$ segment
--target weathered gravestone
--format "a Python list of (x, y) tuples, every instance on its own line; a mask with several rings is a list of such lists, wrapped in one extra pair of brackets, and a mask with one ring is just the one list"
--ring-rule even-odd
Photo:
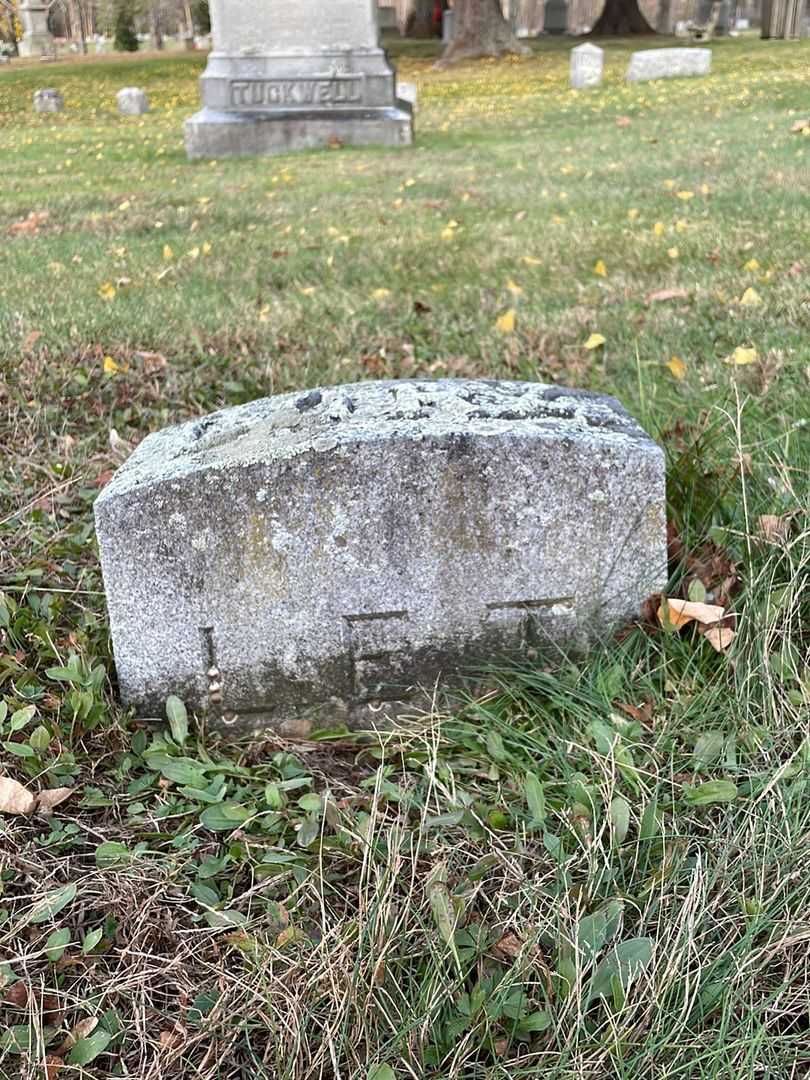
[(38, 113), (55, 113), (63, 111), (64, 107), (64, 100), (60, 92), (53, 88), (43, 88), (34, 93), (33, 98), (34, 110)]
[(576, 89), (593, 87), (601, 84), (604, 64), (604, 50), (590, 43), (585, 43), (571, 50), (570, 71), (570, 86)]
[(213, 46), (201, 84), (203, 110), (186, 122), (186, 147), (190, 158), (261, 154), (342, 144), (408, 145), (412, 140), (412, 111), (396, 97), (395, 74), (380, 46), (375, 0), (227, 0), (210, 0)]
[(118, 111), (124, 115), (141, 115), (149, 112), (149, 104), (147, 95), (142, 89), (135, 87), (126, 87), (118, 91), (116, 96)]
[(665, 48), (639, 51), (632, 53), (626, 76), (627, 82), (633, 82), (678, 77), (706, 76), (710, 74), (712, 54), (710, 49), (702, 48)]
[(505, 381), (402, 381), (340, 386), (280, 396), (237, 407), (148, 436), (113, 478), (94, 505), (120, 691), (125, 703), (156, 716), (168, 694), (175, 693), (212, 722), (304, 735), (314, 726), (370, 726), (426, 700), (418, 691), (496, 657), (580, 649), (636, 615), (644, 599), (666, 582), (663, 452), (613, 398), (551, 386)]
[(17, 45), (20, 57), (33, 57), (50, 56), (55, 53), (55, 43), (48, 24), (50, 4), (33, 0), (25, 0), (19, 6), (19, 15), (23, 30), (23, 36)]

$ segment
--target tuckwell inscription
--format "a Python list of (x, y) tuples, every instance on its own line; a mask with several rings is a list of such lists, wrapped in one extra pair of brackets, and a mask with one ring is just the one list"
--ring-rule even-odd
[(364, 98), (364, 79), (362, 75), (330, 76), (320, 78), (296, 78), (279, 80), (247, 79), (232, 80), (229, 85), (229, 100), (231, 108), (252, 110), (259, 109), (335, 107), (362, 105)]

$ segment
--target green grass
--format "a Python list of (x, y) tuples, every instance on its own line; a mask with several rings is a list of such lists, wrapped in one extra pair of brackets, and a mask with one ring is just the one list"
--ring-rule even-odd
[[(67, 786), (74, 792), (49, 815), (0, 816), (0, 1077), (42, 1078), (47, 1053), (64, 1062), (58, 1076), (302, 1080), (309, 1077), (597, 1080), (797, 1080), (810, 1072), (810, 832), (808, 438), (810, 283), (805, 196), (810, 141), (790, 128), (806, 115), (810, 44), (717, 42), (712, 78), (628, 87), (621, 82), (630, 42), (609, 43), (605, 87), (578, 95), (566, 90), (567, 45), (543, 42), (531, 59), (432, 72), (429, 45), (398, 47), (400, 74), (420, 83), (417, 145), (398, 152), (347, 149), (259, 161), (185, 162), (180, 122), (196, 108), (200, 59), (190, 55), (11, 67), (0, 72), (0, 770), (35, 791)], [(111, 471), (149, 430), (214, 408), (320, 382), (451, 374), (543, 379), (617, 394), (667, 449), (674, 544), (670, 596), (708, 597), (729, 607), (737, 637), (722, 655), (689, 626), (678, 634), (651, 624), (563, 669), (492, 669), (489, 693), (444, 707), (385, 736), (349, 735), (297, 743), (228, 744), (182, 717), (138, 724), (118, 707), (92, 525), (91, 503)], [(116, 116), (113, 94), (122, 85), (146, 86), (154, 111), (139, 120)], [(30, 113), (32, 90), (47, 83), (63, 89), (68, 111), (53, 119)], [(757, 352), (751, 364), (727, 363), (738, 347)], [(780, 518), (779, 534), (763, 535), (762, 514)], [(514, 309), (515, 331), (503, 334), (497, 320)]]

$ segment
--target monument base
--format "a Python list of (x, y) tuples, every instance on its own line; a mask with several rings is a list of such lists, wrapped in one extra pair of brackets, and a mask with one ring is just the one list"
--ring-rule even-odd
[(388, 147), (410, 145), (413, 140), (412, 110), (406, 101), (398, 101), (396, 107), (318, 111), (281, 111), (274, 113), (227, 112), (204, 108), (185, 122), (185, 140), (188, 157), (192, 159), (281, 154), (297, 150), (314, 149), (344, 145), (357, 146), (380, 145)]
[(39, 33), (25, 36), (18, 44), (18, 53), (21, 58), (52, 57), (56, 55), (56, 49), (54, 40), (50, 33)]

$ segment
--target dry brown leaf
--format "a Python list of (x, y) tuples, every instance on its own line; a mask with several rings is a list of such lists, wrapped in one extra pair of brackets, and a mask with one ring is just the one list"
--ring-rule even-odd
[(168, 364), (166, 357), (160, 353), (154, 352), (142, 352), (135, 354), (142, 362), (144, 374), (149, 375), (155, 374), (165, 369)]
[(775, 515), (762, 515), (758, 517), (758, 530), (760, 535), (766, 542), (778, 544), (786, 541), (790, 535), (791, 514), (781, 516)]
[(41, 331), (33, 330), (27, 334), (22, 345), (23, 352), (28, 352), (35, 346), (37, 342), (43, 335)]
[(0, 779), (0, 813), (4, 813), (16, 815), (28, 815), (33, 811), (36, 801), (35, 796), (24, 786), (11, 778), (4, 777)]
[(646, 701), (641, 706), (637, 706), (617, 701), (612, 702), (615, 707), (633, 719), (645, 725), (649, 725), (652, 719), (653, 706), (652, 701)]
[(721, 653), (725, 652), (731, 644), (735, 636), (736, 632), (731, 628), (718, 625), (713, 625), (702, 631), (702, 635), (712, 646), (717, 651)]
[(658, 610), (658, 620), (662, 626), (679, 628), (693, 621), (697, 621), (702, 626), (708, 626), (718, 623), (725, 615), (725, 610), (722, 606), (672, 598), (665, 598)]
[(54, 994), (43, 994), (41, 1000), (41, 1010), (43, 1021), (46, 1025), (58, 1028), (62, 1025), (64, 1018), (64, 1009), (62, 1001), (60, 997)]
[(37, 808), (39, 812), (47, 815), (51, 813), (54, 808), (72, 796), (75, 792), (75, 788), (65, 787), (50, 789), (46, 789), (40, 792), (37, 797)]
[(523, 948), (523, 943), (519, 937), (512, 933), (508, 933), (497, 942), (494, 947), (497, 952), (511, 959), (517, 959)]
[(57, 1080), (58, 1074), (64, 1063), (61, 1057), (55, 1054), (47, 1054), (44, 1061), (45, 1069), (45, 1080)]
[(159, 1038), (159, 1042), (162, 1049), (167, 1050), (176, 1049), (184, 1044), (186, 1037), (186, 1032), (183, 1026), (177, 1021), (173, 1030), (164, 1030), (160, 1032)]
[(77, 1023), (56, 1050), (57, 1056), (64, 1057), (73, 1047), (78, 1041), (91, 1035), (98, 1025), (99, 1021), (97, 1017), (87, 1017)]
[(4, 1005), (10, 1006), (16, 1008), (23, 1008), (27, 1005), (29, 997), (29, 992), (27, 984), (22, 981), (18, 981), (11, 986), (4, 994), (2, 1000)]
[(13, 224), (7, 230), (10, 235), (34, 235), (38, 234), (40, 225), (44, 224), (50, 217), (49, 211), (32, 211), (27, 218)]
[(659, 302), (663, 302), (680, 299), (688, 299), (690, 294), (687, 290), (678, 288), (672, 288), (668, 289), (662, 289), (654, 291), (648, 294), (645, 301), (648, 305)]

